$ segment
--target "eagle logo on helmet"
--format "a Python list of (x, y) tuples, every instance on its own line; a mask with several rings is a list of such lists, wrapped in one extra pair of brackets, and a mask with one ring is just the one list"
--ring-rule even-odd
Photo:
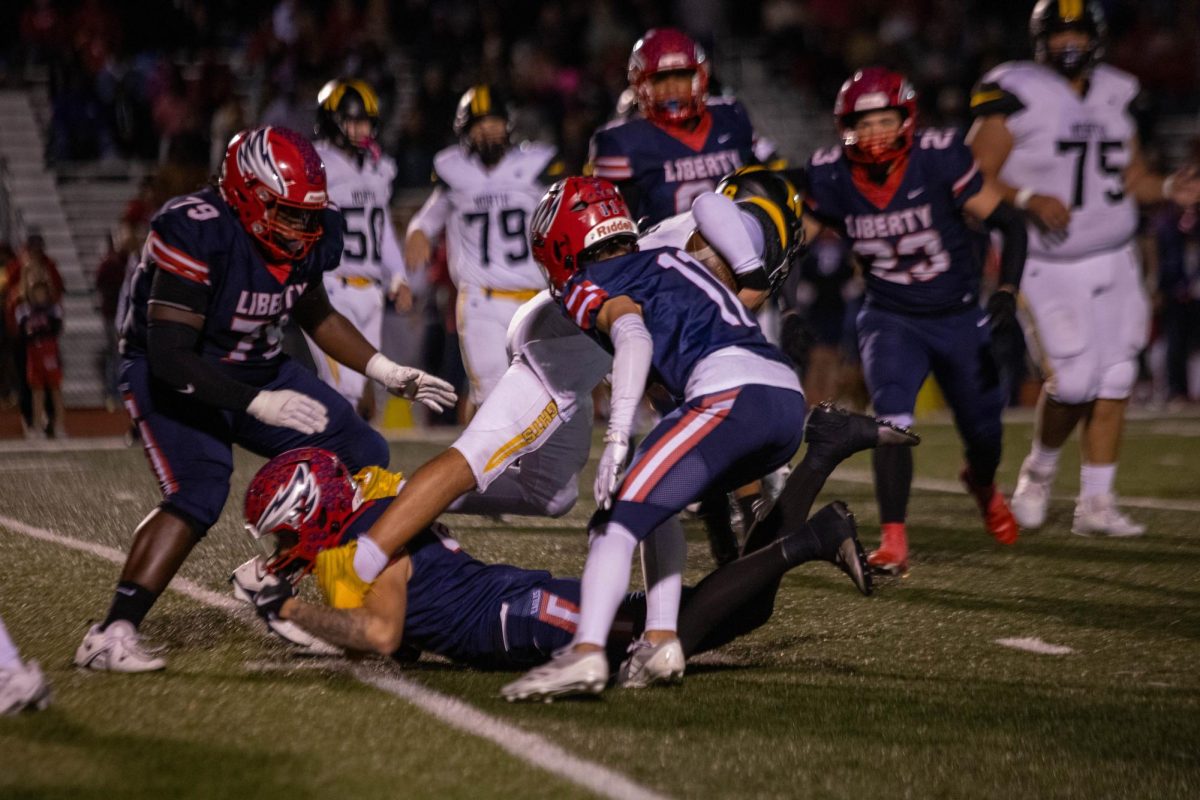
[(309, 462), (300, 462), (296, 467), (289, 482), (277, 491), (255, 524), (255, 528), (260, 531), (270, 531), (284, 525), (294, 527), (311, 519), (319, 507), (321, 498), (320, 487), (314, 479)]

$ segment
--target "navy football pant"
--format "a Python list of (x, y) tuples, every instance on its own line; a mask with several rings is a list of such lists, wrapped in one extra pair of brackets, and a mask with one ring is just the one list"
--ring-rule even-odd
[(267, 459), (296, 447), (319, 447), (334, 451), (352, 472), (370, 465), (388, 466), (389, 449), (382, 437), (367, 424), (337, 392), (290, 359), (283, 362), (275, 379), (260, 388), (273, 390), (292, 389), (320, 401), (327, 409), (329, 424), (323, 433), (309, 436), (287, 428), (266, 425), (247, 414), (219, 409), (192, 400), (151, 377), (148, 362), (142, 357), (123, 362), (120, 388), (127, 408), (141, 434), (145, 452), (162, 490), (164, 508), (176, 511), (204, 531), (217, 521), (227, 499), (233, 467), (232, 444), (237, 444)]
[(597, 512), (589, 527), (594, 530), (610, 520), (623, 526), (641, 541), (667, 519), (711, 490), (731, 491), (786, 464), (801, 446), (806, 410), (804, 395), (792, 390), (754, 384), (737, 388), (690, 399), (662, 419), (639, 446), (616, 494), (614, 505), (609, 511)]
[(955, 423), (966, 448), (967, 459), (978, 483), (990, 484), (1000, 459), (1002, 435), (1001, 413), (1004, 406), (1005, 396), (991, 352), (989, 328), (982, 309), (975, 307), (944, 317), (918, 317), (885, 311), (868, 305), (859, 314), (857, 321), (865, 378), (875, 414), (882, 417), (912, 417), (919, 388), (930, 373), (934, 375), (954, 415)]

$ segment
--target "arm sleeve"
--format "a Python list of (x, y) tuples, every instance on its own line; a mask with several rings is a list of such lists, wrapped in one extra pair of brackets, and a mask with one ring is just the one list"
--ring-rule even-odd
[(408, 226), (408, 231), (420, 230), (431, 239), (438, 237), (445, 228), (451, 208), (448, 193), (444, 187), (439, 185), (413, 217)]
[(401, 284), (407, 284), (406, 267), (401, 249), (400, 249), (391, 215), (390, 208), (384, 207), (385, 217), (383, 227), (382, 257), (381, 264), (386, 276), (385, 285), (388, 292), (392, 292)]
[(633, 176), (632, 162), (628, 154), (623, 152), (611, 131), (603, 129), (595, 134), (590, 144), (588, 163), (585, 173), (616, 183), (620, 183), (632, 180)]
[(1027, 241), (1028, 235), (1024, 215), (1005, 202), (1000, 202), (993, 211), (984, 221), (988, 228), (1000, 231), (1003, 236), (1003, 245), (1000, 254), (1000, 284), (1019, 288), (1027, 253)]
[(628, 313), (616, 319), (612, 325), (609, 334), (614, 346), (612, 391), (608, 432), (628, 437), (632, 429), (637, 406), (644, 393), (653, 353), (653, 342), (641, 316), (635, 313)]
[[(724, 195), (712, 192), (707, 192), (696, 196), (691, 209), (699, 231), (704, 238), (729, 265), (735, 274), (742, 275), (761, 269), (763, 264), (761, 255), (763, 246), (761, 229), (753, 219), (749, 219), (749, 225), (742, 219), (743, 215), (733, 201)], [(758, 242), (754, 242), (754, 233), (758, 234)]]

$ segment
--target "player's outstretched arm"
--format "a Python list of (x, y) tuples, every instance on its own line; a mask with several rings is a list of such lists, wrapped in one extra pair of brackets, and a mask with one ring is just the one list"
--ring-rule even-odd
[(653, 341), (644, 323), (640, 306), (627, 296), (622, 295), (606, 301), (597, 315), (596, 324), (598, 329), (608, 334), (614, 346), (610, 416), (605, 438), (605, 449), (598, 466), (594, 489), (597, 506), (602, 509), (610, 507), (613, 493), (619, 483), (629, 449), (629, 440), (637, 407), (644, 393), (653, 353)]
[(1035, 193), (1032, 189), (1011, 186), (1001, 180), (999, 174), (1014, 145), (1014, 138), (1007, 126), (1004, 114), (989, 114), (976, 119), (967, 135), (966, 140), (979, 164), (985, 178), (994, 182), (1003, 199), (1016, 208), (1027, 212), (1039, 227), (1048, 231), (1060, 231), (1066, 229), (1070, 221), (1070, 212), (1059, 198)]
[(1200, 177), (1194, 167), (1186, 167), (1168, 176), (1152, 171), (1142, 155), (1139, 140), (1135, 137), (1132, 144), (1130, 162), (1124, 173), (1124, 182), (1126, 190), (1140, 204), (1156, 203), (1164, 200), (1186, 207), (1200, 202)]
[(349, 649), (389, 656), (399, 648), (403, 636), (408, 575), (411, 564), (409, 558), (403, 558), (390, 565), (378, 578), (357, 608), (340, 608), (310, 603), (294, 598), (286, 600), (279, 609), (278, 617), (294, 622), (306, 631), (328, 642)]

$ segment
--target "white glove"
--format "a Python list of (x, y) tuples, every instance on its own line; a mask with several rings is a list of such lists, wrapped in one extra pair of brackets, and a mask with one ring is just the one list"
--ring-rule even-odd
[(259, 391), (247, 408), (247, 413), (265, 424), (289, 428), (308, 435), (322, 433), (328, 425), (328, 415), (324, 405), (311, 397), (295, 391), (285, 389), (276, 391), (267, 390)]
[(439, 413), (457, 403), (457, 397), (453, 385), (418, 369), (397, 364), (378, 352), (370, 360), (366, 366), (365, 375), (385, 386), (392, 394), (420, 402), (432, 410)]
[(598, 466), (594, 486), (594, 498), (599, 509), (606, 510), (612, 506), (612, 495), (620, 482), (629, 451), (629, 440), (627, 435), (609, 432), (604, 438), (605, 447)]

